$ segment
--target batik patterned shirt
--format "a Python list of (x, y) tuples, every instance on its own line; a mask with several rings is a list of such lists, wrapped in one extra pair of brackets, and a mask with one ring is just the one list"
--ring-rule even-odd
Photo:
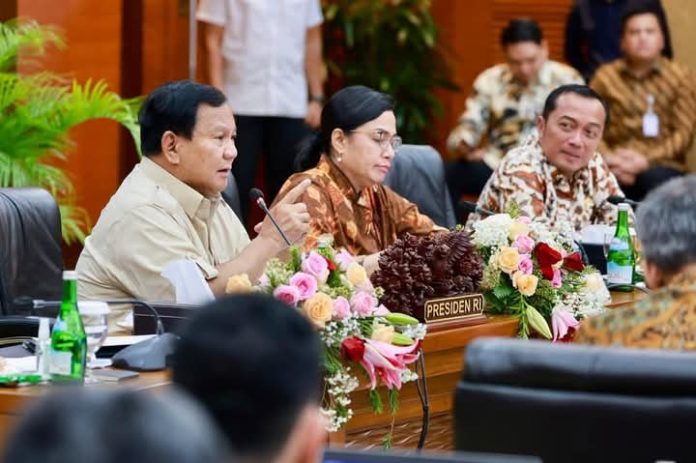
[[(604, 132), (602, 152), (606, 154), (620, 148), (632, 149), (646, 156), (651, 163), (685, 169), (685, 157), (692, 143), (696, 124), (696, 80), (692, 72), (685, 66), (662, 57), (646, 75), (640, 78), (631, 73), (624, 59), (619, 59), (600, 67), (591, 82), (591, 87), (604, 98), (610, 109), (611, 119)], [(654, 98), (653, 109), (659, 120), (659, 130), (656, 137), (646, 137), (643, 133), (643, 117), (647, 110), (649, 95)]]
[[(552, 228), (566, 221), (577, 231), (592, 223), (603, 223), (610, 224), (616, 222), (617, 208), (605, 200), (611, 195), (624, 196), (616, 179), (599, 153), (595, 153), (589, 162), (587, 168), (579, 169), (570, 180), (546, 159), (536, 136), (531, 136), (519, 146), (508, 153), (486, 184), (479, 198), (478, 206), (496, 213), (503, 212), (514, 202), (519, 208), (523, 215), (543, 220)], [(471, 214), (467, 223), (467, 229), (480, 218), (478, 214)]]
[(356, 192), (348, 179), (328, 156), (322, 156), (316, 168), (291, 176), (283, 186), (275, 201), (278, 202), (290, 190), (307, 178), (311, 179), (311, 184), (300, 199), (307, 205), (310, 216), (310, 227), (304, 243), (304, 249), (310, 249), (315, 247), (320, 236), (326, 234), (333, 235), (335, 248), (343, 247), (354, 255), (365, 255), (381, 251), (393, 243), (402, 234), (408, 232), (421, 235), (444, 229), (435, 225), (431, 219), (419, 212), (417, 206), (402, 197), (384, 185), (376, 185)]
[(475, 80), (472, 93), (467, 100), (465, 112), (460, 116), (458, 126), (453, 129), (447, 140), (448, 149), (453, 152), (462, 141), (472, 148), (478, 147), (483, 142), (486, 150), (483, 159), (492, 169), (496, 167), (506, 152), (529, 135), (536, 133), (536, 117), (541, 114), (546, 98), (551, 91), (560, 85), (574, 83), (583, 83), (581, 76), (576, 70), (566, 65), (553, 61), (546, 61), (540, 70), (537, 79), (528, 85), (524, 85), (515, 79), (507, 64), (498, 64), (482, 72)]
[(583, 320), (574, 342), (607, 346), (621, 346), (639, 348), (685, 350), (696, 350), (696, 271), (689, 271), (673, 279), (669, 285), (628, 306), (613, 309), (601, 315)]

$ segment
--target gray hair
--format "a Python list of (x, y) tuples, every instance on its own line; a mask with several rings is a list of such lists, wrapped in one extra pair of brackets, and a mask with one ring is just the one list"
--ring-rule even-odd
[(670, 180), (649, 193), (637, 210), (637, 221), (636, 225), (638, 237), (641, 242), (645, 259), (656, 265), (661, 271), (671, 274), (677, 273), (685, 266), (696, 262), (696, 175), (689, 175)]

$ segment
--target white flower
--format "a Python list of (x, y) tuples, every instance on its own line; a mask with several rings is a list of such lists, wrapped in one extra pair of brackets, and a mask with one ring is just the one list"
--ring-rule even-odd
[(496, 247), (504, 246), (508, 245), (509, 235), (510, 229), (514, 221), (509, 214), (495, 214), (473, 224), (474, 231), (473, 238), (474, 242), (477, 246)]

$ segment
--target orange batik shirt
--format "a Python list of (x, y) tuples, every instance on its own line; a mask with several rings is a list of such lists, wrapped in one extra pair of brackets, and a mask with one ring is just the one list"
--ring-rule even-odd
[(330, 233), (334, 238), (334, 247), (339, 248), (343, 247), (354, 255), (364, 255), (381, 251), (396, 241), (402, 233), (425, 234), (444, 229), (435, 225), (430, 218), (420, 213), (417, 206), (383, 185), (376, 185), (356, 192), (348, 179), (331, 159), (324, 155), (315, 168), (291, 176), (284, 184), (275, 202), (279, 201), (287, 192), (307, 178), (312, 182), (303, 195), (301, 199), (307, 206), (311, 217), (309, 231), (305, 239), (304, 248), (309, 249), (315, 247), (319, 236)]

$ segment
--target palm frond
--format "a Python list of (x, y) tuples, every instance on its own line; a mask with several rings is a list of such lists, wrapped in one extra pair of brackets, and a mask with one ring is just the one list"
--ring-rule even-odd
[(125, 126), (131, 134), (139, 150), (139, 128), (136, 115), (141, 99), (124, 100), (110, 90), (105, 82), (88, 80), (84, 85), (49, 72), (22, 74), (10, 72), (21, 49), (23, 64), (26, 57), (36, 58), (41, 56), (49, 45), (63, 45), (62, 40), (54, 28), (40, 25), (32, 21), (0, 23), (0, 187), (38, 186), (47, 189), (56, 198), (61, 212), (63, 238), (68, 243), (76, 240), (83, 241), (90, 222), (86, 211), (77, 206), (73, 184), (65, 172), (54, 164), (56, 160), (64, 160), (72, 145), (68, 133), (71, 128), (84, 122), (99, 118), (111, 119)]
[(51, 45), (62, 47), (64, 43), (56, 28), (39, 24), (35, 21), (30, 20), (26, 21), (14, 21), (0, 23), (0, 70), (7, 70), (13, 67), (19, 52), (21, 50), (23, 54), (23, 59), (30, 61), (35, 57), (43, 56), (47, 47)]

